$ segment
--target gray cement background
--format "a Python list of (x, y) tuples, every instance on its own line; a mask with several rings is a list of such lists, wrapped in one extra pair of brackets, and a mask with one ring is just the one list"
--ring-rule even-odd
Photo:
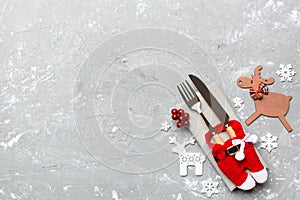
[[(135, 1), (54, 0), (50, 1), (40, 0), (15, 1), (1, 0), (0, 5), (0, 191), (0, 199), (111, 199), (117, 193), (119, 199), (146, 199), (153, 200), (178, 199), (180, 193), (183, 199), (208, 199), (205, 194), (200, 193), (202, 180), (211, 178), (220, 182), (219, 193), (210, 199), (297, 199), (300, 194), (300, 154), (299, 114), (300, 16), (300, 1), (218, 1), (214, 0), (160, 1), (141, 0)], [(245, 101), (245, 108), (236, 114), (242, 122), (255, 110), (247, 90), (237, 88), (236, 79), (240, 76), (250, 76), (258, 63), (263, 65), (262, 77), (275, 77), (275, 84), (269, 87), (270, 90), (293, 96), (287, 119), (295, 130), (288, 134), (278, 119), (261, 117), (245, 130), (260, 136), (270, 133), (279, 137), (279, 147), (270, 153), (262, 149), (258, 149), (269, 167), (269, 179), (267, 183), (257, 187), (250, 192), (235, 191), (231, 193), (217, 177), (210, 163), (204, 162), (204, 176), (196, 177), (191, 169), (185, 178), (180, 177), (177, 156), (171, 152), (172, 145), (168, 144), (168, 137), (175, 134), (182, 139), (191, 135), (185, 130), (178, 130), (173, 126), (168, 133), (160, 132), (160, 122), (170, 121), (170, 109), (181, 101), (175, 85), (187, 78), (187, 73), (196, 73), (209, 84), (215, 82), (221, 86), (231, 104), (233, 98), (239, 96)], [(280, 82), (275, 73), (279, 64), (292, 64), (297, 73), (292, 82)], [(201, 151), (198, 145), (189, 147), (189, 151)]]

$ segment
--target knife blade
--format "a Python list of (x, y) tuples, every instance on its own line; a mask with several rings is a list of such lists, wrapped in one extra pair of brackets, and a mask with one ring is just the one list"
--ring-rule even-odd
[(221, 122), (226, 128), (227, 133), (228, 133), (231, 138), (235, 137), (236, 135), (234, 131), (231, 126), (228, 125), (229, 116), (227, 113), (206, 86), (199, 78), (191, 74), (189, 74), (190, 79), (201, 94), (205, 100), (217, 116)]

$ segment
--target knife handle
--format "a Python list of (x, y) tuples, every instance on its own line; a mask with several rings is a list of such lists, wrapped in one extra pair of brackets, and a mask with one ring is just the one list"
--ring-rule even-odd
[(229, 125), (226, 129), (227, 132), (230, 137), (231, 138), (237, 137), (236, 136), (234, 129), (230, 126)]
[(212, 138), (213, 138), (216, 144), (224, 145), (224, 141), (223, 140), (220, 136), (219, 134), (214, 134)]

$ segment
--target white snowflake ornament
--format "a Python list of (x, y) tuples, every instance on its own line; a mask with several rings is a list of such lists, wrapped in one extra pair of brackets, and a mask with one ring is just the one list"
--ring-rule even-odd
[(245, 104), (244, 106), (244, 102), (240, 97), (236, 97), (233, 99), (234, 107), (239, 111), (244, 108)]
[(203, 186), (202, 191), (201, 189), (201, 193), (206, 193), (207, 196), (210, 197), (214, 194), (218, 194), (219, 192), (217, 188), (219, 184), (219, 182), (215, 182), (211, 180), (213, 179), (209, 178), (208, 180), (205, 180), (201, 182)]
[(279, 67), (280, 69), (276, 71), (276, 74), (280, 77), (280, 81), (282, 82), (286, 81), (291, 82), (293, 77), (296, 73), (294, 70), (292, 65), (290, 64), (285, 65), (281, 64), (280, 65)]
[(262, 137), (261, 138), (260, 136), (261, 144), (260, 148), (265, 148), (269, 153), (274, 149), (278, 147), (278, 142), (277, 144), (278, 137), (276, 136), (274, 136), (269, 133), (266, 133), (268, 134)]
[(168, 132), (171, 127), (169, 123), (167, 121), (163, 121), (165, 122), (161, 123), (161, 131)]

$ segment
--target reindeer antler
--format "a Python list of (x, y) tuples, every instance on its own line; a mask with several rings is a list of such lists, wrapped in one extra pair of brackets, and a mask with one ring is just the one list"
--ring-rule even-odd
[(189, 144), (195, 144), (195, 138), (191, 137), (188, 139), (184, 139), (183, 145), (185, 146)]
[(179, 145), (179, 142), (178, 144), (177, 140), (175, 136), (171, 137), (169, 137), (169, 142), (170, 144), (174, 144)]
[(255, 68), (254, 72), (254, 76), (260, 77), (260, 72), (262, 69), (263, 68), (262, 65), (259, 65)]

